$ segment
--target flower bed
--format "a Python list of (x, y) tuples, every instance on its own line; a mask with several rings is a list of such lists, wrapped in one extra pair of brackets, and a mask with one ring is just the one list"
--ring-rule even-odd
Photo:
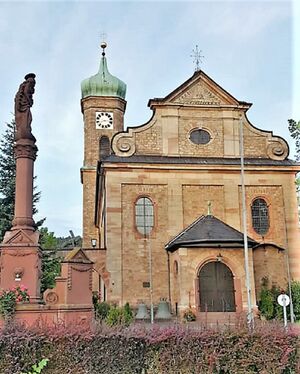
[(250, 333), (244, 329), (226, 329), (222, 331), (203, 329), (195, 329), (179, 326), (173, 326), (162, 328), (156, 326), (149, 328), (134, 325), (128, 328), (114, 329), (102, 325), (96, 326), (91, 330), (83, 330), (82, 326), (74, 326), (71, 330), (63, 327), (26, 329), (15, 325), (8, 325), (0, 333), (0, 373), (12, 373), (16, 374), (29, 371), (32, 365), (39, 362), (44, 358), (49, 359), (48, 365), (43, 369), (43, 374), (69, 374), (122, 373), (126, 374), (143, 373), (151, 374), (216, 373), (222, 374), (271, 373), (299, 373), (299, 337), (293, 331), (285, 332), (279, 325), (267, 324)]

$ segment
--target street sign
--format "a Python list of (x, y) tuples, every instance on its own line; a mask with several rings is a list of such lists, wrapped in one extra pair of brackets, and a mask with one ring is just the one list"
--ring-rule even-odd
[(290, 303), (290, 299), (288, 295), (284, 294), (280, 294), (277, 299), (279, 305), (282, 306), (288, 306)]
[(284, 294), (280, 294), (277, 299), (278, 303), (283, 307), (284, 325), (286, 329), (287, 326), (287, 313), (286, 308), (290, 303), (290, 299), (288, 295)]

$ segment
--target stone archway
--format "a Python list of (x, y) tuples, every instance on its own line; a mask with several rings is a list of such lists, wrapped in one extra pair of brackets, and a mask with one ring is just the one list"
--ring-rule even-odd
[(232, 271), (224, 263), (216, 261), (206, 263), (200, 270), (198, 279), (199, 283), (199, 301), (200, 311), (205, 312), (236, 312), (235, 296), (234, 281)]

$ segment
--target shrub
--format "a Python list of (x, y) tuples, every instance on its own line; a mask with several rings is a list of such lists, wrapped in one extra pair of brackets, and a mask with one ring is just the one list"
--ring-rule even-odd
[(109, 310), (106, 318), (105, 319), (106, 324), (111, 327), (114, 326), (120, 325), (129, 326), (133, 320), (133, 313), (129, 305), (129, 303), (126, 303), (124, 307), (112, 306)]
[(268, 321), (274, 317), (274, 296), (271, 290), (265, 289), (267, 288), (262, 288), (261, 292), (260, 293), (260, 298), (259, 305), (258, 305), (261, 316), (265, 317)]
[(291, 285), (291, 289), (293, 302), (294, 314), (297, 321), (299, 321), (300, 319), (300, 282), (298, 281), (292, 281)]
[(74, 325), (68, 329), (60, 325), (53, 328), (34, 328), (26, 329), (22, 326), (10, 325), (0, 331), (0, 374), (16, 374), (32, 372), (32, 362), (41, 362), (45, 356), (49, 359), (48, 365), (43, 368), (43, 374), (93, 374), (97, 373), (106, 374), (140, 374), (144, 372), (151, 374), (180, 374), (187, 373), (200, 374), (283, 373), (299, 373), (299, 338), (294, 333), (285, 331), (283, 327), (277, 323), (266, 323), (261, 326), (257, 326), (251, 334), (245, 329), (225, 329), (218, 331), (176, 325), (160, 328), (156, 325), (146, 328), (139, 325), (134, 325), (116, 330), (103, 325), (97, 325), (93, 330), (83, 329), (82, 325)]
[(5, 320), (11, 319), (13, 316), (15, 312), (16, 306), (17, 303), (30, 301), (29, 300), (29, 296), (27, 288), (23, 285), (15, 287), (14, 287), (8, 290), (2, 290), (0, 294), (0, 312), (2, 316)]
[(43, 359), (36, 365), (37, 364), (32, 365), (32, 370), (34, 370), (26, 373), (20, 373), (23, 374), (30, 374), (41, 373), (47, 364), (49, 360), (47, 359)]
[(94, 304), (95, 314), (96, 319), (98, 319), (102, 321), (106, 319), (111, 308), (109, 304), (105, 302), (102, 302)]
[(267, 320), (274, 319), (283, 319), (283, 310), (281, 306), (277, 303), (277, 297), (282, 293), (282, 289), (277, 286), (273, 284), (271, 288), (269, 288), (269, 282), (267, 277), (262, 279), (262, 288), (259, 295), (258, 307), (260, 312), (261, 316), (265, 317)]

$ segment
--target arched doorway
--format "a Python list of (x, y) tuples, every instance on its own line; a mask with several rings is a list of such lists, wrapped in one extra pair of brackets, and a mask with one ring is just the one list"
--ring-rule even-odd
[(234, 312), (236, 311), (233, 275), (231, 271), (224, 263), (215, 261), (217, 262), (210, 262), (202, 267), (199, 273), (199, 291), (200, 309), (201, 311), (216, 312)]

